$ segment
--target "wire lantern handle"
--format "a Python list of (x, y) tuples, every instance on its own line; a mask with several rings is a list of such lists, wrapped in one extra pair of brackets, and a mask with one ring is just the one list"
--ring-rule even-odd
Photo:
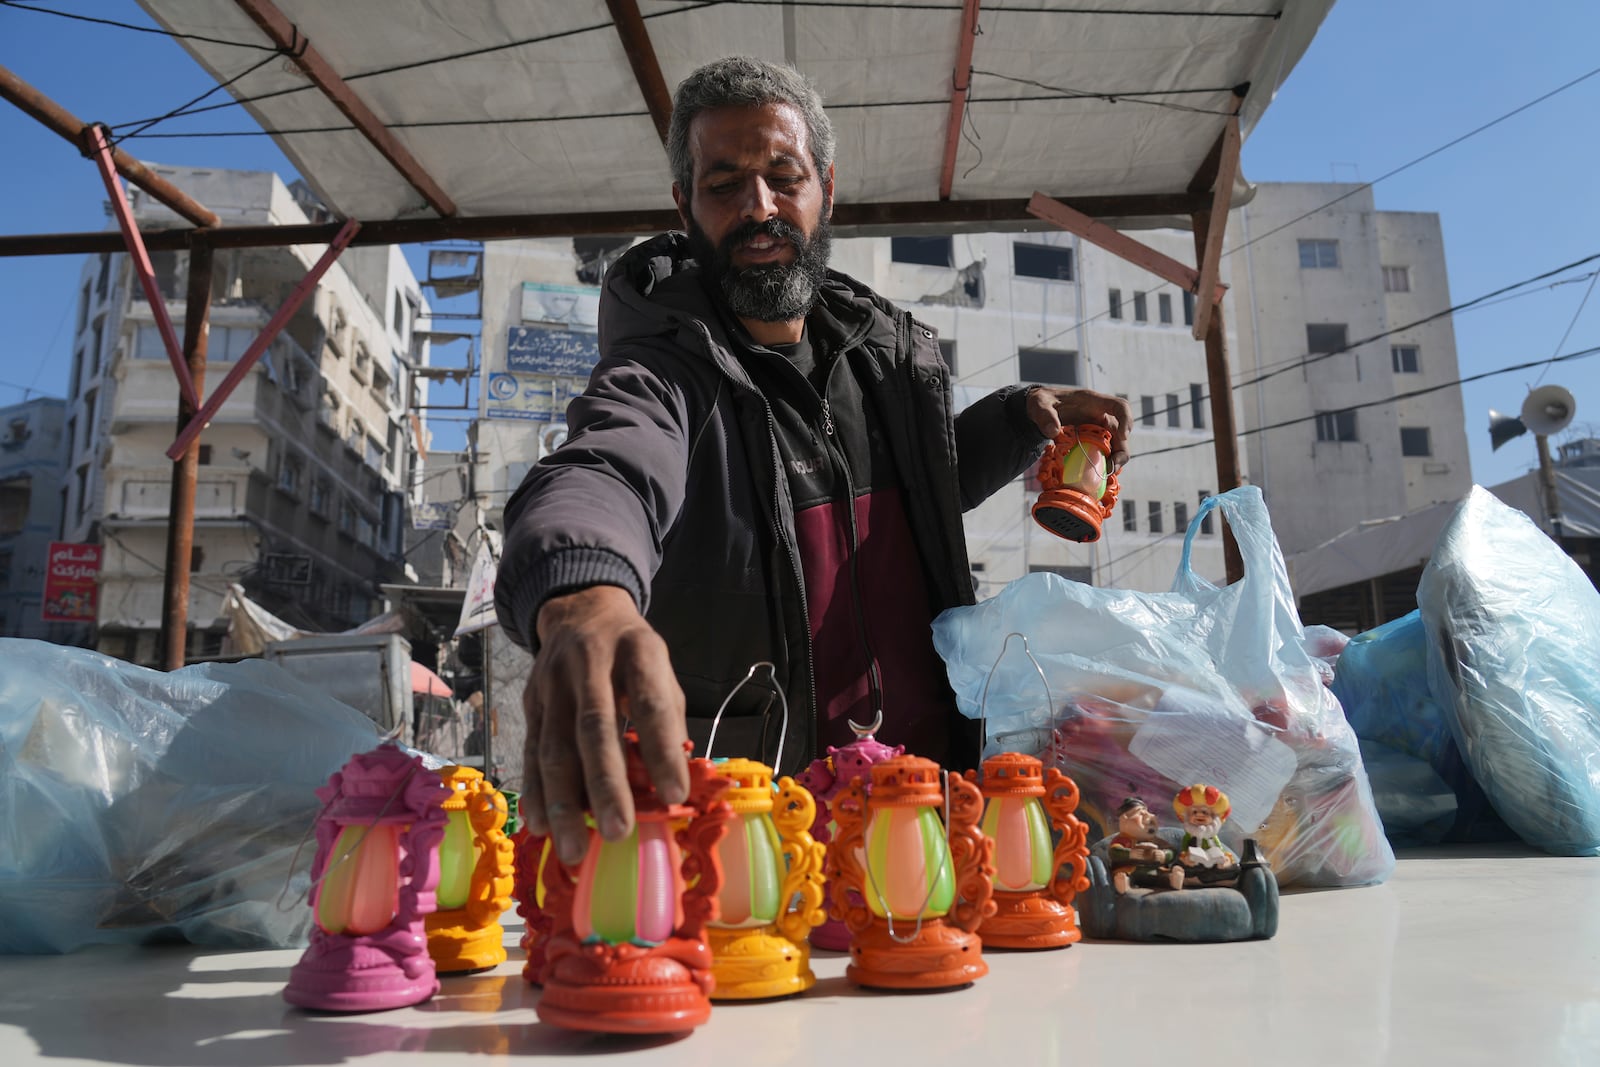
[(1039, 677), (1045, 693), (1047, 714), (1054, 714), (1054, 700), (1044, 671), (1031, 651), (1026, 635), (1014, 631), (1007, 634), (986, 678), (980, 701), (979, 717), (981, 741), (980, 758), (989, 741), (986, 723), (987, 696), (992, 679), (1000, 664), (1012, 638), (1021, 639), (1023, 650)]
[[(767, 677), (766, 683), (779, 702), (781, 713), (779, 740), (774, 761), (770, 766), (778, 770), (777, 760), (782, 760), (788, 725), (788, 705), (783, 689), (777, 682), (775, 664), (767, 661), (760, 661), (751, 665), (745, 676), (730, 690), (715, 714), (707, 742), (705, 756), (708, 760), (712, 758), (712, 752), (721, 718), (733, 698), (743, 686), (755, 680), (758, 672), (765, 668)], [(771, 701), (770, 697), (762, 714), (762, 738), (766, 737), (766, 717), (770, 713)], [(764, 757), (764, 751), (757, 754)]]

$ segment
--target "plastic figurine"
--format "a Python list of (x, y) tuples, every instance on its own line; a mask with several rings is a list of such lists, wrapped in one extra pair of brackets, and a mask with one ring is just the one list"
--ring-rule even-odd
[(1043, 528), (1064, 539), (1084, 543), (1097, 541), (1101, 535), (1102, 523), (1113, 514), (1119, 491), (1117, 475), (1108, 469), (1112, 435), (1105, 427), (1085, 424), (1065, 427), (1046, 449), (1039, 463), (1037, 477), (1043, 488), (1032, 510), (1033, 517)]
[(1195, 784), (1180, 791), (1174, 799), (1174, 808), (1185, 828), (1178, 859), (1191, 884), (1214, 885), (1230, 883), (1236, 880), (1239, 874), (1238, 858), (1220, 841), (1220, 831), (1231, 809), (1227, 796), (1214, 786)]
[[(882, 723), (881, 710), (871, 725), (864, 727), (850, 720), (849, 725), (858, 739), (842, 747), (829, 746), (827, 757), (816, 759), (795, 778), (798, 784), (808, 790), (816, 801), (816, 816), (811, 829), (812, 839), (827, 846), (833, 837), (831, 804), (859, 776), (870, 793), (871, 768), (878, 763), (905, 754), (904, 746), (887, 746), (875, 740), (874, 732)], [(842, 921), (830, 918), (811, 931), (810, 940), (812, 947), (835, 951), (849, 950), (851, 936), (849, 930)]]
[(627, 735), (625, 749), (627, 776), (634, 798), (636, 827), (626, 840), (605, 841), (591, 823), (588, 851), (576, 872), (546, 849), (547, 838), (531, 834), (518, 846), (520, 911), (528, 920), (529, 966), (542, 959), (537, 973), (523, 972), (545, 990), (536, 1008), (540, 1020), (571, 1030), (653, 1034), (687, 1031), (709, 1020), (714, 976), (704, 926), (717, 915), (717, 896), (723, 881), (716, 848), (734, 814), (723, 798), (731, 783), (706, 759), (690, 759), (690, 794), (686, 804), (666, 805), (657, 795), (645, 769), (635, 735)]
[(1128, 797), (1119, 808), (1117, 814), (1119, 831), (1111, 840), (1108, 853), (1112, 869), (1112, 885), (1117, 894), (1126, 894), (1131, 887), (1165, 887), (1181, 890), (1185, 881), (1185, 868), (1177, 863), (1177, 854), (1159, 835), (1157, 817), (1139, 797)]

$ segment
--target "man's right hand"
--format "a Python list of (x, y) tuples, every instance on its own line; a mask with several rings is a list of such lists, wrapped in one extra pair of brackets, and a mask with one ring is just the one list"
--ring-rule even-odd
[(614, 841), (628, 835), (634, 823), (634, 808), (624, 766), (619, 723), (625, 718), (638, 736), (643, 762), (663, 803), (681, 803), (689, 794), (684, 697), (672, 670), (666, 644), (641, 615), (630, 594), (619, 587), (601, 585), (550, 599), (543, 604), (535, 622), (541, 646), (523, 696), (527, 724), (522, 811), (532, 833), (550, 833), (561, 861), (572, 867), (581, 861), (588, 845), (584, 811), (591, 811), (603, 837)]

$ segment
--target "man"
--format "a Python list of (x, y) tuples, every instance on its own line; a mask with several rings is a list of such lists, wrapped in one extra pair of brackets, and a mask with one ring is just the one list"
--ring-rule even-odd
[(1214, 786), (1196, 784), (1179, 791), (1174, 800), (1174, 809), (1186, 829), (1180, 845), (1179, 862), (1189, 870), (1191, 877), (1206, 885), (1229, 881), (1238, 875), (1237, 857), (1223, 845), (1219, 835), (1223, 824), (1232, 809), (1227, 795)]
[(1117, 810), (1119, 832), (1111, 839), (1108, 849), (1114, 891), (1119, 895), (1127, 893), (1131, 887), (1156, 887), (1165, 885), (1173, 889), (1183, 889), (1185, 869), (1176, 863), (1176, 853), (1160, 835), (1156, 816), (1139, 797), (1128, 797)]
[[(733, 57), (695, 71), (677, 90), (668, 144), (674, 199), (687, 234), (668, 233), (631, 249), (609, 270), (601, 300), (599, 364), (584, 395), (568, 407), (568, 442), (534, 468), (506, 506), (507, 538), (495, 591), (499, 618), (510, 636), (538, 652), (524, 697), (529, 727), (523, 803), (530, 826), (549, 829), (563, 858), (575, 862), (586, 845), (585, 807), (608, 840), (626, 834), (633, 820), (619, 743), (619, 718), (636, 730), (646, 766), (662, 800), (677, 802), (687, 790), (686, 715), (710, 717), (756, 662), (772, 662), (788, 705), (788, 748), (771, 761), (797, 768), (822, 746), (852, 741), (849, 721), (871, 722), (881, 710), (883, 739), (930, 758), (970, 763), (977, 748), (951, 741), (962, 726), (928, 627), (937, 612), (973, 599), (960, 515), (1023, 472), (1065, 421), (1111, 428), (1117, 462), (1126, 459), (1127, 403), (1087, 391), (1011, 388), (985, 397), (955, 418), (949, 378), (932, 331), (855, 281), (827, 269), (835, 174), (833, 131), (815, 90), (792, 69)], [(759, 740), (730, 747), (719, 733), (719, 751), (758, 755)], [(760, 709), (744, 700), (721, 729)]]

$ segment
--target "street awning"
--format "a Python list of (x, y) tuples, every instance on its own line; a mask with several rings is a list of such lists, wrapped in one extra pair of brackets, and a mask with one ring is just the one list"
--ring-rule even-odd
[[(1309, 44), (1333, 0), (943, 0), (924, 2), (614, 0), (508, 3), (491, 0), (140, 0), (166, 29), (193, 36), (180, 42), (272, 136), (335, 213), (360, 220), (642, 212), (641, 222), (671, 222), (670, 176), (661, 141), (672, 90), (694, 67), (721, 55), (740, 54), (793, 63), (819, 83), (838, 135), (838, 223), (859, 232), (919, 224), (986, 226), (1029, 220), (1024, 204), (1036, 189), (1100, 218), (1183, 215), (1211, 206), (1209, 191), (1226, 118), (1237, 109), (1247, 134)], [(217, 41), (279, 45), (287, 54), (230, 84), (263, 53)], [(159, 159), (158, 142), (133, 140), (129, 149)], [(182, 131), (179, 118), (149, 132)]]

